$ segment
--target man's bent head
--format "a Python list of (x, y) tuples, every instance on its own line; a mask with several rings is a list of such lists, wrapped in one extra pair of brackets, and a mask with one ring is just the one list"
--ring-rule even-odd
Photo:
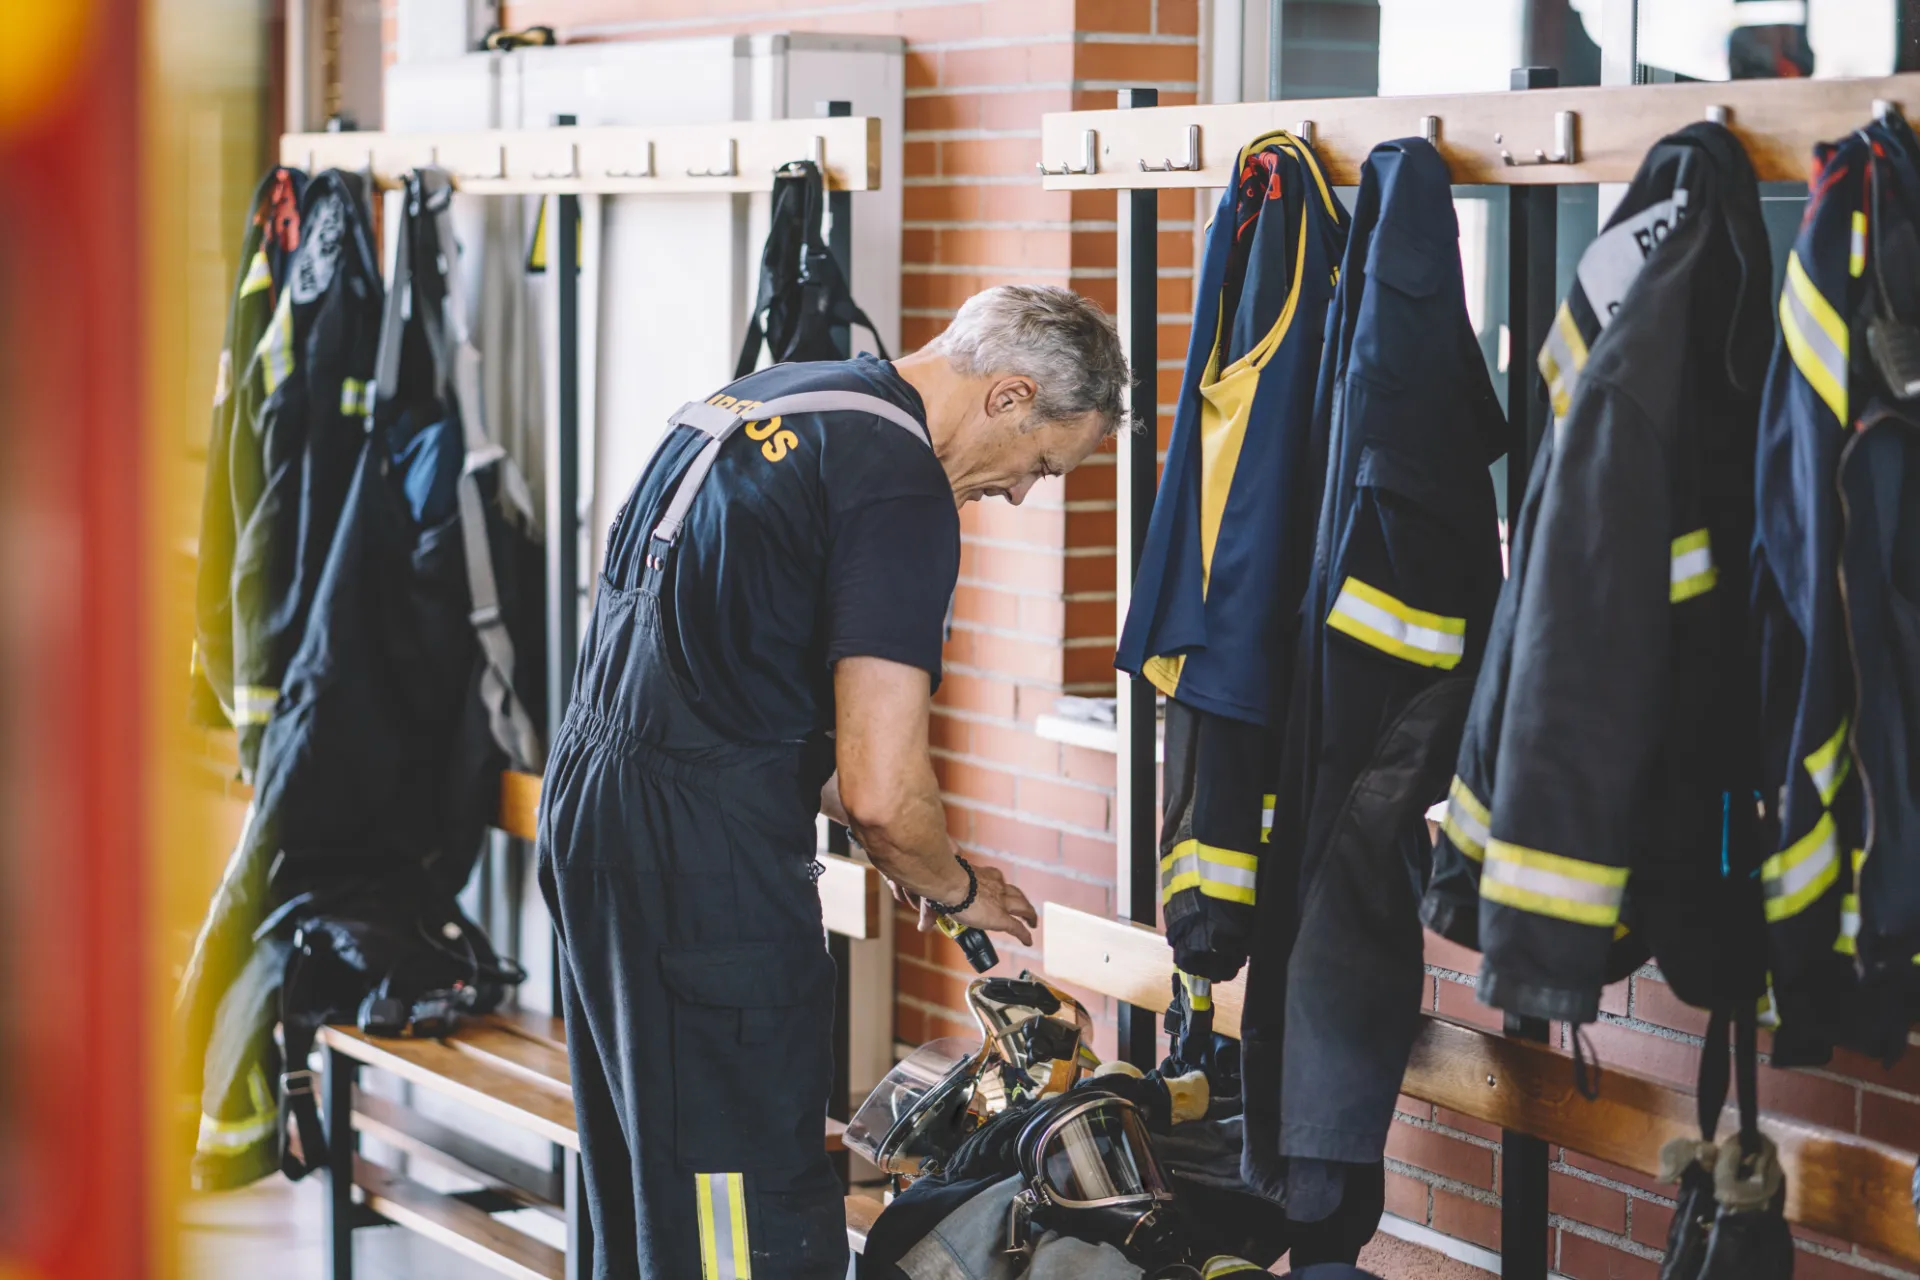
[(1004, 285), (983, 291), (967, 301), (937, 340), (896, 364), (925, 400), (933, 443), (959, 503), (998, 495), (1017, 505), (1040, 477), (1069, 472), (1122, 426), (1129, 373), (1119, 336), (1110, 318), (1088, 299), (1058, 286)]

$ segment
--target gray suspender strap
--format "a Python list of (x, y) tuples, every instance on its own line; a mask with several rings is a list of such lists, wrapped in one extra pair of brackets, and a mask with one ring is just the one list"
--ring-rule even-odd
[(677, 538), (686, 515), (726, 439), (747, 421), (766, 421), (792, 413), (857, 412), (874, 415), (905, 429), (925, 446), (932, 448), (926, 429), (909, 412), (880, 397), (856, 392), (830, 390), (793, 393), (751, 407), (752, 418), (743, 418), (733, 410), (701, 402), (689, 402), (670, 418), (669, 427), (689, 425), (710, 437), (684, 473), (665, 512), (652, 535), (670, 546)]
[[(492, 443), (485, 428), (479, 376), (479, 355), (468, 336), (456, 260), (457, 244), (452, 224), (450, 183), (444, 171), (424, 168), (416, 173), (417, 193), (434, 219), (445, 279), (444, 307), (440, 317), (421, 317), (432, 340), (440, 393), (462, 422), (466, 456), (457, 489), (459, 516), (470, 595), (470, 617), (483, 657), (481, 692), (493, 737), (517, 770), (539, 771), (545, 756), (530, 714), (512, 686), (516, 652), (501, 613), (483, 501), (475, 474), (481, 467), (496, 465), (501, 499), (517, 509), (525, 527), (533, 527), (531, 498), (519, 468), (499, 445)], [(397, 241), (394, 280), (387, 298), (376, 365), (377, 394), (388, 399), (397, 389), (403, 329), (412, 304), (410, 237), (402, 227)]]

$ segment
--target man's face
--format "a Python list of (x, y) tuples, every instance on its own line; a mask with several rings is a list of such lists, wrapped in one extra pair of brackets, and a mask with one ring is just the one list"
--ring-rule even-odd
[(1064, 422), (1049, 422), (1026, 431), (1016, 427), (1004, 432), (987, 460), (987, 466), (971, 492), (955, 495), (965, 504), (984, 497), (1002, 497), (1017, 508), (1032, 488), (1047, 476), (1064, 476), (1088, 458), (1106, 436), (1106, 426), (1097, 414), (1088, 413)]

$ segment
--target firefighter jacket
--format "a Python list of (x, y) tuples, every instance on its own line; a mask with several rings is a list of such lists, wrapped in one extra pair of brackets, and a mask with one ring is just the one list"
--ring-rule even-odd
[(1435, 931), (1484, 952), (1480, 999), (1511, 1013), (1583, 1023), (1595, 1019), (1601, 985), (1638, 961), (1630, 922), (1683, 1000), (1705, 1006), (1758, 997), (1762, 974), (1756, 878), (1754, 670), (1744, 582), (1751, 533), (1754, 432), (1767, 343), (1771, 267), (1752, 169), (1737, 140), (1720, 125), (1699, 123), (1654, 146), (1603, 233), (1587, 249), (1539, 359), (1556, 415), (1529, 479), (1488, 662), (1475, 691), (1423, 917)]
[(1270, 841), (1260, 863), (1243, 1027), (1246, 1179), (1300, 1222), (1323, 1220), (1363, 1178), (1343, 1166), (1378, 1164), (1418, 1023), (1424, 971), (1418, 895), (1426, 873), (1425, 809), (1443, 795), (1500, 585), (1497, 513), (1488, 466), (1503, 449), (1505, 423), (1467, 313), (1449, 171), (1431, 144), (1410, 137), (1376, 146), (1366, 162), (1327, 333), (1308, 456), (1326, 459), (1310, 578), (1304, 595)]
[(1196, 710), (1260, 726), (1273, 721), (1275, 655), (1291, 641), (1295, 607), (1305, 582), (1320, 474), (1310, 468), (1307, 449), (1326, 310), (1346, 237), (1346, 214), (1327, 185), (1311, 149), (1286, 131), (1259, 136), (1240, 153), (1238, 183), (1225, 192), (1206, 234), (1191, 341), (1165, 468), (1115, 663), (1121, 670), (1148, 678), (1165, 694)]
[(1192, 336), (1165, 477), (1151, 516), (1145, 553), (1115, 664), (1147, 679), (1169, 696), (1161, 870), (1162, 912), (1178, 966), (1195, 976), (1224, 981), (1242, 967), (1255, 917), (1255, 870), (1272, 814), (1274, 684), (1287, 668), (1298, 602), (1306, 581), (1320, 477), (1307, 458), (1325, 319), (1347, 233), (1345, 212), (1327, 186), (1310, 147), (1278, 130), (1256, 139), (1240, 152), (1237, 184), (1225, 192), (1208, 230)]
[(1776, 1056), (1789, 1063), (1823, 1062), (1837, 1042), (1891, 1059), (1904, 1048), (1915, 956), (1920, 953), (1920, 646), (1914, 601), (1920, 600), (1920, 486), (1911, 478), (1920, 464), (1920, 369), (1897, 356), (1900, 332), (1920, 338), (1920, 146), (1897, 113), (1816, 151), (1809, 206), (1790, 255), (1779, 301), (1780, 337), (1773, 354), (1760, 421), (1753, 592), (1762, 651), (1762, 798), (1770, 847), (1761, 874), (1769, 932)]
[(206, 720), (238, 730), (242, 773), (251, 780), (257, 761), (260, 737), (279, 696), (283, 673), (301, 639), (365, 429), (383, 292), (372, 244), (363, 179), (334, 170), (305, 181), (294, 171), (278, 169), (265, 180), (249, 227), (220, 367), (200, 536), (194, 662), (196, 701)]
[[(327, 398), (307, 420), (353, 428), (346, 489), (321, 556), (306, 619), (263, 733), (249, 815), (196, 940), (179, 996), (183, 1051), (204, 1082), (194, 1184), (204, 1189), (241, 1185), (278, 1167), (281, 1101), (272, 1026), (317, 1011), (280, 1007), (280, 966), (286, 961), (297, 907), (325, 914), (378, 887), (424, 882), (448, 901), (465, 885), (498, 802), (499, 778), (512, 748), (499, 732), (488, 624), (505, 623), (517, 637), (511, 659), (518, 688), (536, 688), (542, 674), (542, 550), (513, 514), (516, 486), (503, 459), (480, 448), (460, 415), (480, 408), (454, 391), (460, 338), (445, 274), (457, 254), (427, 193), (446, 188), (410, 177), (394, 292), (406, 294), (370, 347), (366, 364), (391, 368), (365, 426), (334, 419), (340, 377), (308, 378), (308, 394)], [(475, 554), (487, 558), (493, 605), (476, 609)], [(464, 490), (471, 484), (479, 511), (470, 511)]]

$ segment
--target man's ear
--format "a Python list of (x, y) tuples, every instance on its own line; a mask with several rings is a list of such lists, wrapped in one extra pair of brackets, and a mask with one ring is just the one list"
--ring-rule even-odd
[(1038, 392), (1034, 381), (1027, 376), (1014, 374), (998, 378), (989, 390), (985, 409), (990, 418), (1012, 413), (1023, 414)]

